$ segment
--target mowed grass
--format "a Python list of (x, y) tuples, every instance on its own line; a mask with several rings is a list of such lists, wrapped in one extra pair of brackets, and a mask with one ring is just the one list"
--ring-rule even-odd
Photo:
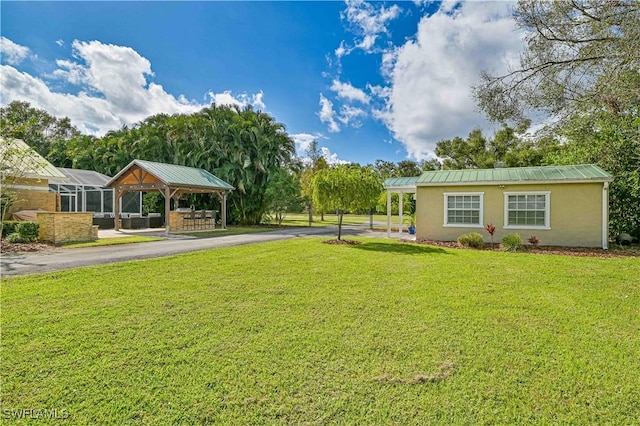
[(588, 258), (446, 249), (367, 238), (358, 246), (325, 245), (321, 239), (296, 239), (4, 280), (2, 286), (2, 410), (31, 409), (67, 410), (68, 419), (50, 421), (56, 424), (447, 424), (635, 424), (640, 416), (640, 263), (637, 258)]
[(136, 243), (149, 242), (164, 240), (165, 238), (160, 237), (142, 236), (127, 236), (125, 237), (102, 238), (94, 241), (80, 242), (76, 242), (66, 243), (61, 246), (64, 248), (81, 248), (103, 246), (126, 244)]
[[(288, 213), (283, 220), (282, 225), (285, 226), (309, 226), (308, 214), (304, 213)], [(370, 225), (370, 215), (361, 215), (345, 214), (343, 218), (343, 225)], [(338, 225), (338, 215), (334, 214), (324, 214), (324, 220), (321, 220), (321, 216), (318, 214), (313, 216), (312, 226), (317, 227), (334, 225)], [(386, 224), (387, 216), (377, 214), (373, 216), (374, 222), (382, 223)], [(403, 224), (407, 227), (411, 220), (411, 216), (407, 215), (403, 215)], [(398, 224), (398, 215), (392, 215), (391, 220), (392, 224)]]

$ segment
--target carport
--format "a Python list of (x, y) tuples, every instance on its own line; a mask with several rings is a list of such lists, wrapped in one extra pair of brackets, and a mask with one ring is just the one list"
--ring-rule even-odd
[(387, 191), (387, 237), (391, 237), (391, 221), (392, 215), (391, 211), (392, 203), (391, 204), (392, 197), (392, 193), (399, 193), (399, 234), (402, 234), (403, 230), (403, 204), (402, 199), (404, 193), (409, 193), (416, 194), (416, 183), (419, 177), (399, 177), (397, 178), (389, 178), (385, 180), (383, 186)]

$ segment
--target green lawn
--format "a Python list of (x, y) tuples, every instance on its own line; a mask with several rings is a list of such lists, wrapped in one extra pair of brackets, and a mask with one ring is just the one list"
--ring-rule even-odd
[(637, 258), (588, 258), (446, 249), (367, 238), (358, 246), (325, 245), (321, 240), (304, 238), (2, 280), (1, 409), (58, 409), (69, 415), (66, 421), (54, 420), (51, 424), (425, 424), (635, 424), (640, 416), (640, 265)]
[[(283, 225), (288, 226), (309, 226), (308, 215), (305, 213), (288, 213), (283, 220)], [(348, 225), (369, 225), (370, 221), (370, 215), (354, 215), (348, 214), (343, 216), (343, 224)], [(311, 226), (319, 226), (338, 225), (338, 216), (334, 214), (324, 214), (324, 221), (322, 221), (320, 215), (315, 215)], [(386, 215), (379, 215), (375, 214), (373, 218), (374, 222), (383, 222), (386, 224), (387, 219)], [(406, 226), (410, 223), (411, 219), (410, 215), (403, 215), (403, 222)], [(398, 215), (392, 215), (392, 224), (398, 224)]]
[(104, 246), (125, 244), (147, 242), (157, 241), (165, 239), (160, 237), (140, 236), (128, 236), (124, 237), (102, 238), (95, 241), (79, 242), (66, 243), (61, 246), (64, 248), (82, 248), (100, 246)]
[(269, 227), (253, 226), (231, 226), (224, 230), (220, 229), (212, 231), (198, 232), (187, 232), (182, 234), (201, 238), (218, 237), (231, 235), (246, 234), (263, 232), (267, 232), (277, 230)]

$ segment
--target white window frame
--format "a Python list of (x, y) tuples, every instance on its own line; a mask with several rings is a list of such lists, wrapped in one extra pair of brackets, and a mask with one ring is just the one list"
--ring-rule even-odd
[[(444, 210), (443, 227), (452, 227), (459, 228), (457, 227), (472, 228), (484, 228), (484, 221), (483, 217), (484, 205), (484, 192), (444, 192)], [(480, 207), (479, 210), (479, 224), (474, 224), (448, 223), (448, 196), (479, 196)]]
[[(546, 230), (551, 230), (550, 215), (550, 206), (551, 202), (550, 191), (522, 191), (520, 192), (504, 192), (504, 229), (523, 229)], [(509, 225), (509, 208), (508, 204), (509, 196), (517, 196), (520, 195), (545, 195), (545, 225)]]

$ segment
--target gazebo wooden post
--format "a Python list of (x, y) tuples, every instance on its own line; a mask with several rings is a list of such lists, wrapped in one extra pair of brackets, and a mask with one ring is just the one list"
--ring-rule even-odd
[(122, 196), (122, 192), (119, 188), (115, 188), (114, 191), (114, 230), (117, 231), (120, 229), (120, 224), (119, 220), (120, 212), (120, 200)]
[(167, 184), (164, 189), (165, 207), (165, 234), (169, 234), (170, 230), (170, 209), (171, 193), (170, 188)]
[(226, 192), (222, 192), (222, 210), (221, 215), (222, 227), (223, 229), (227, 229), (227, 217), (226, 208), (227, 210), (226, 201)]

